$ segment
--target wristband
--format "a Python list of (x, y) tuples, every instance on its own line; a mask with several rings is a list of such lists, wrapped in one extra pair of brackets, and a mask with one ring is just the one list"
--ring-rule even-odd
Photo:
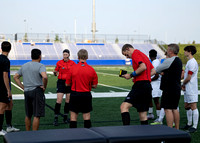
[(133, 77), (137, 76), (136, 72), (135, 71), (131, 73), (130, 76)]

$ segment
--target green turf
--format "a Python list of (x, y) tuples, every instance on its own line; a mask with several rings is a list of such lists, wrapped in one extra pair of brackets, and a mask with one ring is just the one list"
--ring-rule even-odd
[[(93, 110), (91, 113), (91, 117), (92, 125), (93, 127), (106, 126), (117, 126), (122, 125), (120, 111), (120, 104), (123, 102), (124, 98), (122, 97), (120, 98), (93, 98)], [(25, 115), (24, 106), (24, 101), (22, 100), (15, 100), (14, 102), (13, 115), (13, 125), (16, 127), (21, 129), (21, 131), (25, 131), (24, 120)], [(63, 124), (61, 115), (59, 118), (59, 121), (60, 125), (56, 127), (52, 125), (53, 121), (54, 112), (46, 106), (46, 116), (43, 118), (41, 118), (40, 126), (40, 130), (52, 129), (69, 128), (69, 124)], [(180, 110), (180, 126), (184, 126), (186, 122), (186, 114), (183, 105), (184, 105), (183, 101), (183, 97), (182, 95), (179, 106)], [(138, 114), (134, 108), (131, 108), (130, 112), (131, 118), (131, 125), (136, 125), (140, 124)], [(200, 130), (199, 128), (197, 133), (192, 134), (192, 143), (198, 143), (200, 140)], [(78, 121), (78, 127), (83, 127), (83, 123), (82, 114), (79, 114)], [(55, 103), (55, 99), (48, 99), (50, 100), (46, 100), (46, 103), (52, 107), (54, 107)], [(63, 108), (64, 104), (62, 104), (61, 112), (63, 113)], [(164, 120), (164, 124), (166, 125), (165, 118)], [(4, 123), (4, 129), (5, 127), (5, 121)], [(154, 109), (154, 114), (156, 114), (155, 111)], [(153, 120), (149, 121), (152, 122)]]
[[(121, 119), (120, 108), (120, 104), (123, 102), (124, 98), (116, 98), (93, 98), (93, 110), (91, 114), (92, 125), (95, 127), (102, 126), (111, 126), (122, 125)], [(131, 89), (132, 84), (133, 84), (131, 80), (128, 80), (118, 77), (119, 71), (121, 69), (127, 70), (129, 72), (133, 71), (131, 66), (113, 66), (107, 67), (95, 66), (94, 68), (98, 74), (99, 82), (101, 84), (127, 89)], [(13, 125), (18, 128), (19, 128), (23, 131), (25, 130), (24, 119), (25, 115), (24, 106), (24, 100), (14, 100), (13, 117)], [(62, 119), (63, 118), (59, 117), (59, 121), (60, 125), (57, 127), (52, 126), (53, 120), (54, 112), (46, 106), (46, 114), (45, 118), (41, 118), (40, 126), (40, 130), (47, 129), (53, 129), (68, 128), (68, 125), (62, 123)], [(56, 93), (56, 83), (57, 79), (54, 75), (48, 74), (49, 80), (46, 92)], [(179, 104), (180, 110), (180, 126), (184, 126), (187, 121), (183, 100), (183, 96), (182, 96)], [(93, 90), (93, 92), (117, 92), (124, 92), (124, 90), (98, 85), (97, 89)], [(138, 114), (134, 108), (130, 109), (131, 119), (131, 124), (134, 125), (140, 124)], [(200, 130), (198, 127), (198, 132), (192, 134), (192, 143), (200, 143)], [(12, 94), (23, 94), (23, 92), (16, 88), (17, 87), (12, 86)], [(52, 107), (55, 105), (56, 99), (51, 99), (47, 100), (46, 99), (46, 103)], [(80, 113), (78, 120), (78, 127), (83, 127), (82, 115)], [(54, 67), (47, 67), (47, 71), (52, 71)], [(61, 108), (61, 112), (63, 112), (64, 101)], [(16, 70), (20, 67), (15, 67), (11, 70)], [(0, 143), (3, 139), (0, 136)], [(166, 126), (165, 118), (164, 123)], [(14, 82), (12, 76), (12, 82)], [(3, 124), (5, 125), (5, 120)], [(199, 102), (198, 105), (199, 108)], [(154, 112), (155, 114), (155, 109)]]

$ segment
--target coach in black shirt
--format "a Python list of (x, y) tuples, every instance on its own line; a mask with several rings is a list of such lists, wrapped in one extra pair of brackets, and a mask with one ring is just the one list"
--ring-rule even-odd
[(156, 72), (159, 73), (163, 72), (163, 74), (161, 80), (161, 84), (160, 89), (163, 90), (161, 101), (161, 108), (164, 108), (165, 110), (167, 124), (169, 127), (173, 127), (173, 122), (175, 122), (175, 128), (178, 129), (179, 129), (179, 121), (180, 123), (179, 111), (177, 110), (180, 98), (181, 92), (181, 79), (182, 67), (182, 63), (180, 59), (177, 55), (179, 51), (179, 46), (176, 44), (170, 44), (169, 46), (168, 44), (167, 55), (170, 58), (168, 58), (161, 64), (156, 68)]

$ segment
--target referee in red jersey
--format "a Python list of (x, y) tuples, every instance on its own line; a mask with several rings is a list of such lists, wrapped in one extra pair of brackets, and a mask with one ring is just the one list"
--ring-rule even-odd
[(66, 48), (63, 52), (63, 59), (57, 62), (56, 67), (54, 71), (54, 75), (57, 76), (58, 76), (57, 85), (57, 101), (56, 101), (54, 113), (55, 113), (54, 122), (54, 126), (58, 126), (58, 115), (60, 112), (61, 105), (64, 94), (66, 94), (64, 110), (64, 120), (63, 118), (64, 123), (68, 123), (69, 105), (70, 95), (71, 89), (70, 85), (69, 87), (66, 87), (65, 82), (66, 79), (69, 74), (69, 71), (72, 66), (75, 65), (75, 62), (69, 59), (70, 53), (71, 52), (67, 49)]
[(96, 73), (94, 69), (86, 63), (86, 61), (88, 58), (88, 54), (87, 50), (83, 49), (81, 49), (80, 51), (79, 49), (78, 56), (79, 62), (78, 64), (73, 66), (70, 70), (70, 74), (66, 79), (66, 84), (67, 86), (71, 86), (70, 105), (69, 107), (70, 111), (70, 128), (77, 128), (77, 121), (78, 113), (80, 113), (80, 111), (83, 115), (84, 123), (84, 127), (86, 128), (90, 128), (91, 126), (90, 113), (92, 110), (92, 101), (91, 88), (96, 88), (98, 83), (98, 78)]
[(135, 71), (130, 74), (121, 75), (126, 79), (129, 79), (133, 78), (134, 85), (133, 85), (131, 90), (124, 101), (120, 106), (122, 119), (123, 125), (130, 125), (130, 117), (129, 110), (131, 107), (135, 107), (138, 111), (140, 120), (142, 126), (148, 124), (147, 116), (147, 112), (149, 108), (149, 104), (151, 103), (152, 97), (152, 88), (150, 83), (151, 81), (151, 75), (155, 74), (155, 70), (149, 59), (145, 54), (138, 50), (133, 48), (133, 46), (129, 44), (125, 44), (122, 48), (122, 54), (128, 58), (132, 58), (132, 65), (134, 70)]

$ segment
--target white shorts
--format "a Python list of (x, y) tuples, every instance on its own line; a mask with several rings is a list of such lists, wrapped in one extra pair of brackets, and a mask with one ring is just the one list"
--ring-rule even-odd
[(189, 103), (193, 103), (198, 102), (198, 95), (188, 95), (184, 93), (184, 102)]
[(161, 97), (162, 95), (162, 90), (160, 90), (160, 81), (155, 81), (157, 82), (151, 82), (152, 88), (153, 88), (152, 93), (152, 98)]

